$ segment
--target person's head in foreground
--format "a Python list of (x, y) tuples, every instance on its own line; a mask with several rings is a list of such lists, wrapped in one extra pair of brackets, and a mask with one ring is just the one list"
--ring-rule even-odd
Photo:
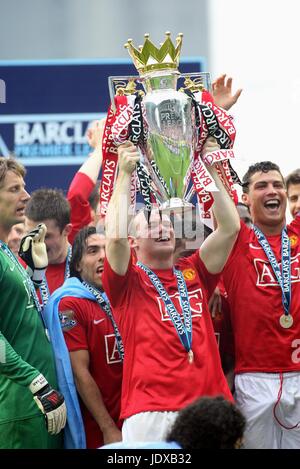
[(169, 442), (174, 441), (179, 444), (182, 448), (187, 450), (196, 449), (236, 449), (241, 446), (246, 422), (244, 417), (234, 404), (228, 401), (221, 396), (213, 397), (203, 397), (181, 410), (175, 420), (171, 429), (167, 435), (166, 440)]
[(165, 441), (147, 442), (121, 442), (105, 445), (99, 449), (181, 449), (187, 450), (200, 449), (239, 449), (242, 444), (246, 421), (243, 415), (233, 403), (225, 399), (221, 395), (216, 397), (204, 397), (200, 398), (180, 411), (167, 435)]

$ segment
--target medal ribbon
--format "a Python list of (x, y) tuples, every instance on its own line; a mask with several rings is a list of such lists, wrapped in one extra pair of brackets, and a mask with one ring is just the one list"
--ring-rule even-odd
[(286, 227), (282, 230), (281, 239), (281, 247), (282, 273), (281, 271), (272, 249), (268, 241), (260, 229), (253, 224), (253, 229), (258, 241), (265, 253), (269, 261), (273, 271), (281, 288), (282, 292), (282, 303), (284, 308), (284, 312), (286, 316), (288, 316), (291, 302), (291, 269), (290, 262), (291, 256), (290, 249), (290, 243)]
[(101, 308), (110, 320), (113, 326), (118, 350), (120, 357), (123, 362), (124, 359), (124, 348), (121, 336), (119, 330), (112, 314), (109, 302), (105, 295), (97, 289), (91, 285), (84, 281), (82, 283), (85, 288), (93, 295)]
[(140, 262), (137, 262), (137, 266), (147, 274), (151, 282), (163, 301), (170, 318), (175, 328), (181, 342), (187, 352), (191, 351), (192, 341), (192, 318), (190, 306), (186, 284), (181, 271), (179, 271), (174, 268), (173, 270), (177, 280), (178, 289), (183, 316), (183, 322), (170, 297), (156, 274), (146, 266)]

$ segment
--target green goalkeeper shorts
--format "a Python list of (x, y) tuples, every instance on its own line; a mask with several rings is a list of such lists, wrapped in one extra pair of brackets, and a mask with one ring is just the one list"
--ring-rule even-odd
[(22, 420), (16, 420), (4, 423), (0, 423), (0, 449), (59, 449), (63, 447), (63, 431), (58, 435), (51, 435), (47, 432), (44, 415), (42, 415)]

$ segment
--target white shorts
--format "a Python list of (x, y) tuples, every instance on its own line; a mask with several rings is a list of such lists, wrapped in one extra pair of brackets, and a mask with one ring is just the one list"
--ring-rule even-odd
[(235, 399), (237, 405), (247, 420), (247, 424), (244, 439), (244, 447), (251, 449), (293, 449), (300, 448), (300, 372), (291, 372), (289, 373), (243, 373), (235, 376)]
[(134, 415), (124, 420), (122, 431), (123, 442), (148, 442), (163, 441), (165, 438), (167, 433), (170, 429), (178, 413), (179, 412), (160, 412), (155, 411), (151, 412), (142, 412)]

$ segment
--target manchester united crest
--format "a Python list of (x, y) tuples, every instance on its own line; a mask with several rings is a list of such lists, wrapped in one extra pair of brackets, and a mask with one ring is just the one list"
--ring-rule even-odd
[(188, 281), (194, 280), (196, 276), (196, 273), (194, 269), (188, 268), (190, 269), (186, 269), (182, 271), (182, 273), (184, 277), (185, 280)]
[(292, 235), (289, 237), (291, 248), (297, 247), (295, 246), (299, 243), (298, 242), (299, 239), (297, 235)]

